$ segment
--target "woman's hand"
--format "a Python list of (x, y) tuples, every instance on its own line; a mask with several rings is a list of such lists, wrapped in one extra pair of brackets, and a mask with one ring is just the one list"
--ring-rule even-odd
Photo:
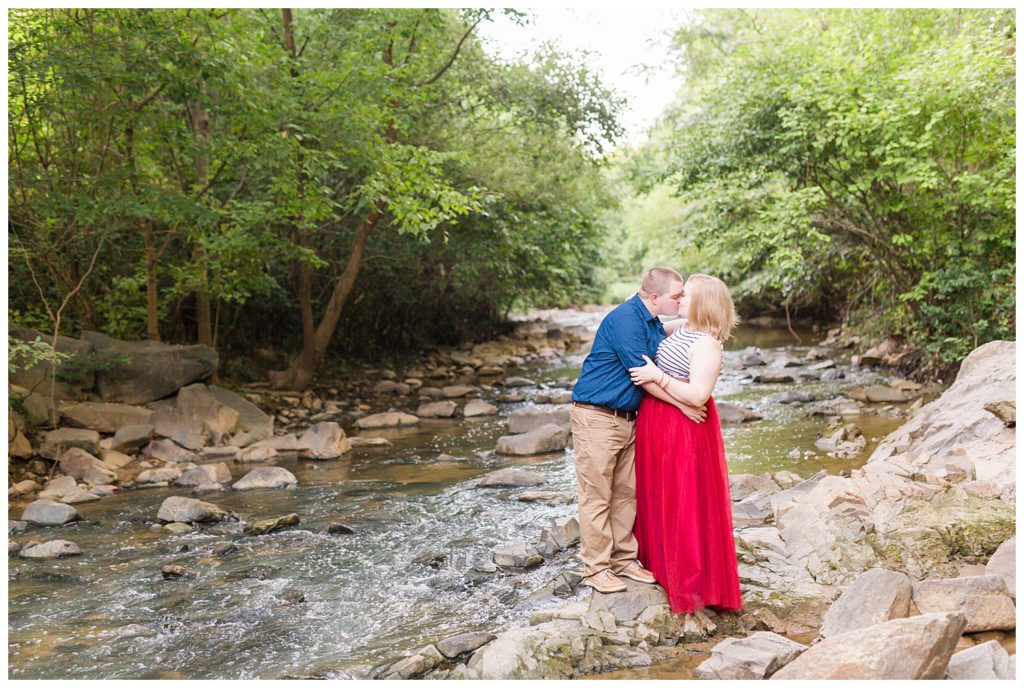
[(695, 407), (685, 404), (678, 404), (677, 408), (692, 421), (699, 424), (705, 421), (707, 415), (706, 406)]
[(635, 385), (641, 385), (648, 382), (659, 382), (665, 375), (654, 363), (647, 355), (642, 355), (647, 365), (630, 368), (629, 370), (632, 380)]

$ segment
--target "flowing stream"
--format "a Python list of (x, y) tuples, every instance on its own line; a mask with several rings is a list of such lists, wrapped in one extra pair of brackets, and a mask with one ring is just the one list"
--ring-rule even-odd
[[(577, 506), (515, 502), (515, 490), (476, 489), (475, 477), (507, 465), (526, 465), (546, 476), (545, 490), (576, 491), (571, 451), (516, 460), (494, 454), (495, 442), (507, 429), (507, 412), (534, 402), (497, 403), (498, 389), (483, 396), (500, 407), (500, 416), (483, 419), (423, 420), (417, 428), (362, 433), (391, 439), (393, 447), (358, 447), (338, 461), (317, 462), (285, 458), (276, 462), (299, 478), (298, 489), (201, 495), (250, 521), (295, 512), (302, 518), (297, 527), (262, 536), (245, 535), (237, 522), (204, 527), (183, 535), (150, 532), (161, 502), (170, 495), (191, 496), (188, 488), (135, 489), (76, 506), (85, 520), (59, 529), (29, 528), (17, 541), (67, 539), (81, 546), (82, 556), (41, 562), (12, 558), (8, 564), (9, 679), (111, 679), (156, 678), (204, 679), (361, 678), (374, 667), (448, 636), (475, 630), (499, 631), (527, 624), (531, 612), (566, 600), (528, 598), (560, 571), (579, 568), (578, 547), (560, 554), (530, 572), (473, 583), (467, 575), (471, 565), (498, 547), (535, 538), (553, 518), (576, 514)], [(814, 451), (814, 442), (827, 419), (809, 414), (809, 405), (779, 403), (780, 394), (797, 390), (825, 399), (856, 385), (886, 381), (880, 373), (844, 366), (842, 352), (829, 351), (846, 375), (845, 380), (753, 385), (740, 364), (740, 349), (759, 346), (768, 357), (782, 350), (798, 358), (817, 337), (802, 331), (805, 346), (795, 346), (787, 330), (742, 330), (730, 344), (716, 399), (753, 408), (764, 420), (723, 428), (731, 473), (788, 469), (806, 477), (823, 468), (834, 473), (861, 465), (879, 439), (903, 422), (897, 417), (863, 416), (854, 419), (870, 442), (857, 459), (833, 459)], [(585, 352), (576, 352), (562, 359), (509, 372), (533, 378), (541, 387), (524, 389), (528, 397), (544, 388), (566, 387), (577, 374)], [(562, 324), (596, 327), (604, 313), (562, 311), (551, 314)], [(193, 580), (163, 581), (161, 568), (178, 563), (197, 575)], [(351, 535), (327, 534), (331, 523), (347, 523), (357, 531)], [(239, 548), (234, 554), (214, 555), (213, 547), (231, 541)], [(793, 449), (815, 454), (798, 459), (787, 458)], [(253, 467), (232, 465), (235, 479)], [(24, 501), (10, 511), (9, 519), (20, 517)], [(415, 411), (415, 399), (395, 404)]]

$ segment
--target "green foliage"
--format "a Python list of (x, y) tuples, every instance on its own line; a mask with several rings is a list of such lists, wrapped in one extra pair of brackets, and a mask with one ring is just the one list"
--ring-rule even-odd
[(856, 10), (740, 11), (702, 11), (694, 23), (676, 36), (681, 57), (693, 66), (680, 104), (668, 115), (662, 133), (633, 164), (634, 179), (645, 189), (660, 179), (675, 185), (687, 208), (684, 233), (704, 249), (743, 296), (775, 295), (775, 299), (811, 306), (833, 298), (844, 310), (870, 305), (895, 331), (920, 345), (935, 365), (948, 364), (985, 340), (1014, 337), (1015, 161), (1015, 24), (1012, 10)]
[(117, 365), (126, 363), (130, 360), (127, 356), (108, 350), (102, 350), (89, 353), (72, 355), (57, 369), (56, 374), (57, 379), (71, 385), (79, 386), (83, 384), (93, 375), (98, 372), (107, 372), (111, 370)]
[(8, 334), (8, 370), (10, 374), (21, 370), (27, 370), (40, 363), (44, 363), (49, 366), (55, 366), (60, 364), (68, 358), (69, 354), (54, 350), (52, 346), (37, 336), (33, 341), (25, 341)]

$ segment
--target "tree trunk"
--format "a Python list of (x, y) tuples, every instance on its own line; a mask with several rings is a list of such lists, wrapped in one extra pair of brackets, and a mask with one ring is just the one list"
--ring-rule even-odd
[(160, 342), (158, 302), (157, 275), (158, 255), (153, 239), (152, 225), (147, 221), (144, 226), (144, 236), (146, 256), (146, 284), (147, 306), (147, 335), (150, 340)]
[[(202, 76), (196, 78), (199, 94), (191, 104), (193, 134), (197, 149), (195, 163), (196, 189), (204, 189), (208, 183), (209, 169), (209, 159), (208, 146), (210, 131), (210, 117), (203, 104), (204, 84)], [(199, 282), (195, 292), (197, 328), (198, 343), (213, 347), (213, 332), (211, 314), (210, 294), (208, 289), (207, 256), (205, 247), (199, 242), (194, 249), (192, 258), (200, 272)]]

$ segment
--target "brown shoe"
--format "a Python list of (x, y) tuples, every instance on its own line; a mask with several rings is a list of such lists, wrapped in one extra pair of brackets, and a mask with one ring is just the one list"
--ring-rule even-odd
[(656, 579), (650, 571), (644, 568), (638, 560), (635, 560), (621, 570), (617, 572), (618, 575), (641, 583), (652, 584), (656, 583)]
[(620, 579), (608, 568), (598, 573), (584, 578), (580, 584), (592, 587), (596, 592), (607, 593), (621, 592), (627, 589), (626, 584)]

